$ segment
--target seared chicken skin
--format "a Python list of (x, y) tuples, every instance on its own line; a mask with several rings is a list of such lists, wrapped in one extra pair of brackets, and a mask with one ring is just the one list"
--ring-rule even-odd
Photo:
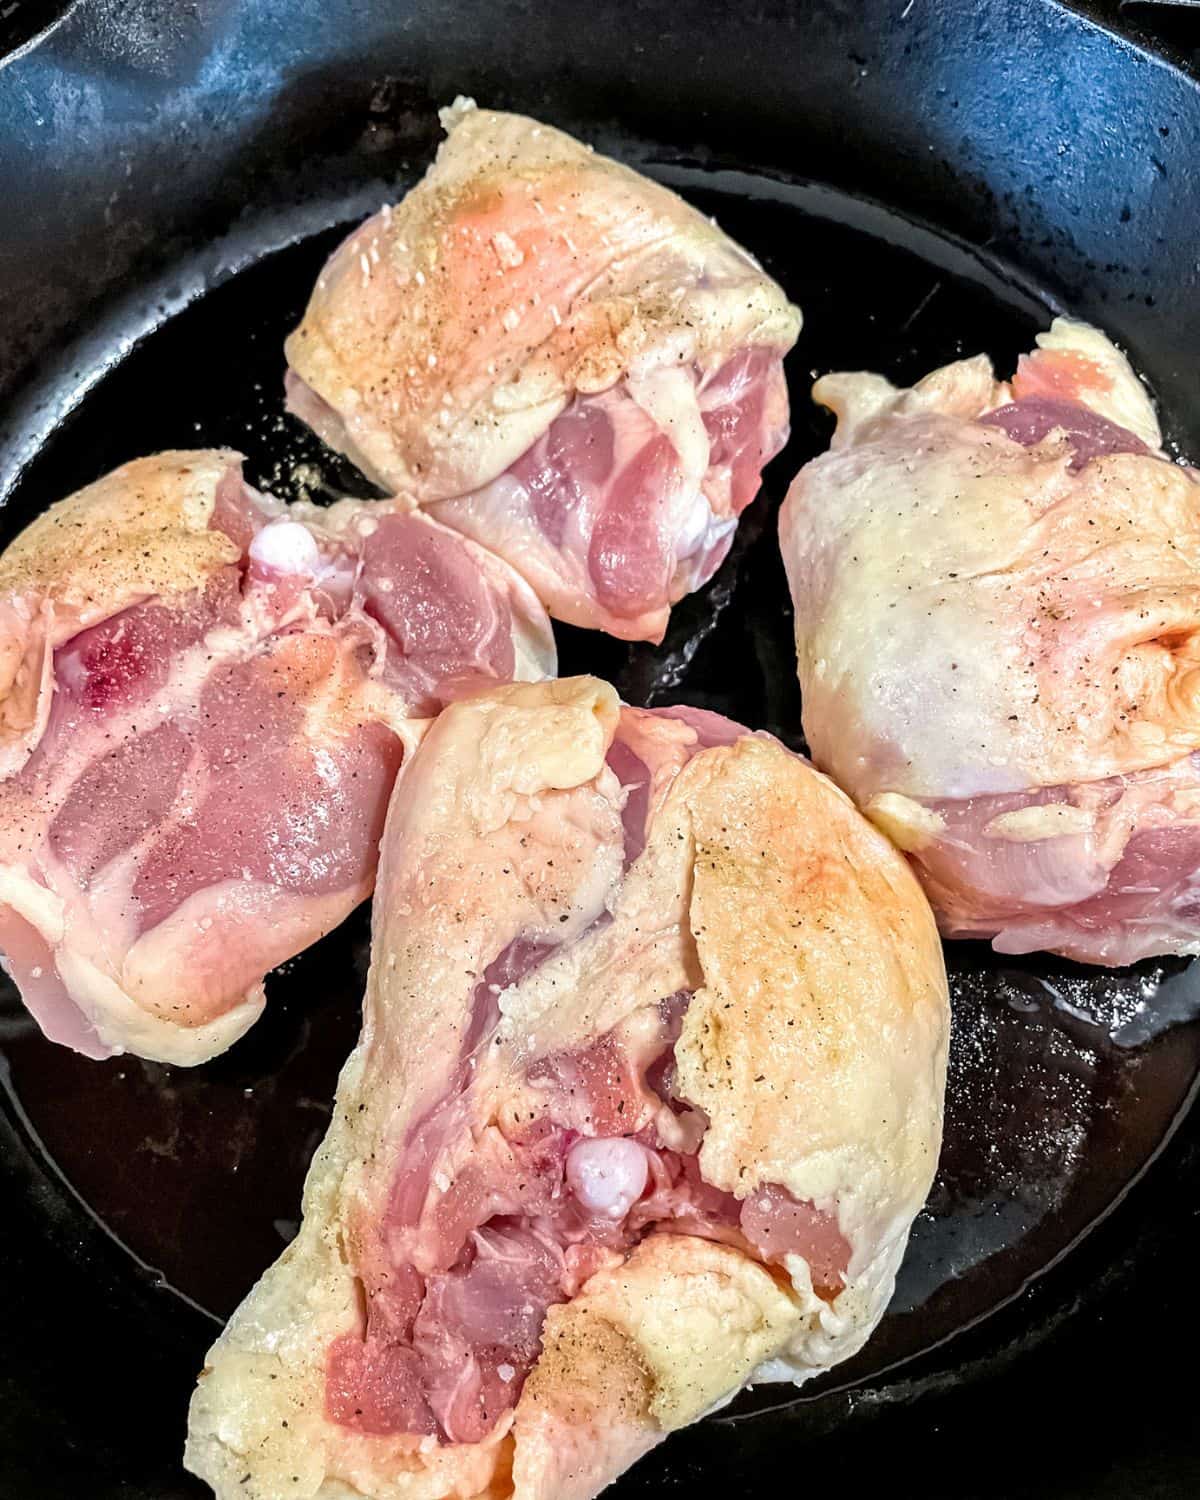
[(444, 710), (400, 775), (384, 834), (362, 1037), (340, 1078), (332, 1124), (308, 1176), (301, 1233), (241, 1306), (211, 1352), (192, 1405), (186, 1463), (225, 1500), (407, 1500), (438, 1496), (586, 1500), (669, 1432), (705, 1414), (750, 1380), (803, 1380), (853, 1353), (879, 1320), (938, 1157), (948, 1024), (947, 990), (934, 920), (906, 864), (830, 782), (774, 741), (701, 711), (622, 709), (609, 686), (581, 678), (492, 689)]
[(711, 576), (728, 549), (739, 514), (757, 492), (762, 467), (787, 439), (788, 407), (781, 360), (799, 333), (800, 315), (748, 254), (674, 194), (550, 127), (460, 101), (442, 116), (449, 135), (426, 177), (403, 201), (368, 220), (337, 250), (318, 281), (303, 321), (287, 342), (290, 408), (381, 486), (494, 550), (525, 576), (554, 617), (630, 639), (660, 639), (672, 604)]
[(913, 858), (947, 935), (989, 937), (1001, 952), (1053, 951), (1090, 963), (1121, 964), (1151, 955), (1200, 952), (1200, 487), (1195, 473), (1166, 457), (1153, 406), (1124, 357), (1094, 328), (1059, 318), (1006, 384), (983, 356), (952, 363), (903, 392), (874, 374), (838, 374), (819, 380), (813, 394), (839, 416), (832, 450), (802, 469), (781, 512), (781, 542), (793, 593), (805, 729), (814, 757)]
[(0, 950), (29, 1007), (48, 1036), (96, 1058), (123, 1051), (183, 1065), (202, 1061), (229, 1046), (261, 1012), (265, 972), (322, 936), (370, 893), (387, 800), (414, 720), (485, 681), (554, 671), (549, 622), (527, 587), (504, 564), (427, 518), (346, 502), (325, 511), (290, 511), (244, 484), (236, 453), (170, 452), (128, 464), (48, 510), (0, 555)]

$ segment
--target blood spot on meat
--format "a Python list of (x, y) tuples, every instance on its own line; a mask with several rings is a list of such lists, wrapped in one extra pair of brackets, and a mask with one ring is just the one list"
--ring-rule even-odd
[(236, 608), (237, 571), (231, 568), (218, 575), (205, 594), (189, 601), (182, 607), (170, 607), (154, 601), (136, 605), (74, 636), (55, 653), (54, 671), (58, 695), (78, 707), (94, 711), (111, 710), (140, 701), (165, 684), (178, 654), (197, 644), (211, 627), (228, 621)]

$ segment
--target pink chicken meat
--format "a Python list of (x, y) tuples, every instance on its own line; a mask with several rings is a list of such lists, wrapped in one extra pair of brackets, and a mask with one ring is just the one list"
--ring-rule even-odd
[(937, 371), (906, 392), (868, 373), (826, 376), (813, 393), (839, 416), (832, 450), (799, 473), (782, 511), (781, 541), (792, 589), (805, 730), (815, 758), (912, 857), (947, 935), (990, 938), (1000, 952), (1053, 951), (1084, 962), (1122, 965), (1151, 955), (1200, 953), (1200, 486), (1195, 472), (1167, 458), (1152, 403), (1123, 356), (1095, 328), (1058, 318), (1008, 383), (996, 381), (987, 358), (966, 359)]
[(303, 321), (287, 342), (290, 408), (381, 486), (500, 554), (526, 577), (554, 617), (630, 639), (661, 639), (672, 604), (710, 578), (729, 547), (739, 514), (758, 491), (761, 468), (786, 442), (789, 409), (781, 362), (800, 330), (800, 314), (748, 254), (677, 196), (552, 128), (460, 101), (442, 116), (449, 135), (426, 177), (403, 201), (368, 220), (336, 251), (318, 281)]
[(749, 1380), (804, 1379), (854, 1352), (877, 1323), (937, 1160), (949, 1011), (941, 953), (931, 914), (906, 864), (831, 783), (777, 743), (707, 713), (623, 709), (605, 683), (583, 678), (496, 688), (446, 709), (398, 779), (385, 830), (362, 1038), (341, 1075), (330, 1131), (308, 1174), (301, 1233), (245, 1301), (211, 1351), (192, 1404), (186, 1462), (224, 1500), (587, 1499), (669, 1432), (724, 1402)]
[(326, 510), (292, 511), (245, 485), (235, 453), (171, 452), (133, 462), (48, 510), (0, 555), (0, 949), (25, 1001), (47, 1036), (97, 1058), (123, 1051), (183, 1065), (200, 1062), (229, 1046), (262, 1011), (264, 973), (334, 927), (370, 893), (387, 801), (416, 719), (482, 682), (554, 671), (548, 621), (527, 587), (503, 564), (428, 518), (345, 502)]

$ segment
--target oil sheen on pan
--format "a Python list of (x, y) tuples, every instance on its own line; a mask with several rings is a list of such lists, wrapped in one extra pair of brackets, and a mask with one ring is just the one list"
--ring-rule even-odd
[[(102, 1259), (169, 1332), (173, 1362), (191, 1377), (216, 1328), (296, 1231), (300, 1184), (314, 1146), (325, 1132), (336, 1074), (356, 1035), (367, 955), (367, 915), (363, 912), (267, 980), (271, 1003), (260, 1026), (218, 1061), (190, 1072), (124, 1057), (99, 1066), (43, 1041), (7, 985), (0, 1000), (0, 1079), (13, 1149), (47, 1229), (79, 1257)], [(972, 943), (947, 950), (955, 1012), (943, 1160), (929, 1204), (917, 1221), (890, 1312), (864, 1353), (800, 1395), (776, 1386), (745, 1394), (730, 1411), (734, 1420), (772, 1405), (828, 1401), (831, 1388), (872, 1381), (998, 1308), (1085, 1234), (1153, 1157), (1189, 1096), (1200, 1060), (1193, 978), (1181, 959), (1110, 972), (1083, 969), (1059, 958), (1001, 958)], [(735, 173), (674, 168), (660, 175), (753, 251), (807, 313), (803, 350), (790, 364), (793, 438), (740, 526), (730, 556), (707, 588), (676, 606), (662, 644), (630, 644), (558, 626), (561, 672), (596, 672), (636, 706), (683, 702), (715, 710), (802, 748), (786, 585), (774, 534), (774, 515), (789, 477), (828, 442), (829, 420), (808, 401), (809, 369), (872, 367), (905, 384), (937, 364), (982, 349), (1008, 367), (1057, 308), (967, 251), (882, 211), (822, 189)], [(192, 302), (124, 354), (114, 328), (111, 368), (30, 464), (3, 512), (6, 541), (51, 496), (66, 493), (136, 453), (177, 446), (234, 444), (248, 454), (248, 480), (288, 499), (372, 491), (283, 411), (280, 349), (325, 258), (347, 228), (331, 207), (328, 230), (269, 255)], [(174, 1429), (144, 1439), (165, 1464), (179, 1442)], [(245, 353), (232, 365), (225, 355), (235, 342)]]

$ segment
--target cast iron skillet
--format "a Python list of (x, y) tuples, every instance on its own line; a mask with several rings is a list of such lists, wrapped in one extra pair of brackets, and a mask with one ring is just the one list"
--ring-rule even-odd
[[(806, 309), (806, 328), (791, 365), (795, 433), (713, 585), (679, 609), (662, 648), (628, 647), (563, 630), (563, 668), (601, 671), (634, 703), (700, 702), (802, 743), (773, 513), (792, 472), (827, 441), (828, 424), (806, 399), (813, 372), (862, 364), (907, 381), (960, 352), (987, 349), (1005, 370), (1054, 309), (1070, 309), (1107, 326), (1151, 379), (1178, 450), (1200, 456), (1198, 263), (1200, 91), (1189, 74), (1142, 47), (1148, 25), (1177, 64), (1200, 39), (1183, 12), (1087, 17), (1044, 0), (858, 0), (809, 6), (766, 0), (725, 8), (693, 0), (446, 0), (399, 5), (353, 0), (78, 0), (72, 7), (21, 0), (0, 13), (0, 45), (15, 50), (0, 77), (0, 499), (0, 541), (48, 503), (126, 458), (161, 447), (229, 443), (247, 452), (249, 478), (289, 496), (363, 486), (282, 414), (280, 344), (341, 227), (414, 179), (435, 146), (435, 108), (461, 91), (561, 123), (679, 188), (757, 252)], [(937, 1497), (1193, 1495), (1200, 1477), (1186, 1360), (1200, 1330), (1190, 1280), (1200, 1241), (1192, 1205), (1200, 1182), (1200, 1132), (1187, 1112), (1200, 1062), (1200, 977), (1179, 962), (1102, 975), (1053, 960), (1006, 962), (965, 944), (949, 953), (957, 1012), (944, 1157), (928, 1212), (919, 1219), (892, 1309), (867, 1352), (804, 1395), (768, 1387), (665, 1445), (619, 1486), (626, 1500), (670, 1486), (768, 1496), (782, 1486)], [(171, 1500), (200, 1493), (178, 1468), (184, 1413), (195, 1369), (223, 1317), (294, 1231), (301, 1175), (325, 1123), (336, 1070), (353, 1040), (366, 958), (366, 913), (272, 979), (269, 1017), (226, 1057), (190, 1074), (125, 1060), (90, 1065), (41, 1042), (9, 991), (0, 998), (0, 1497)]]

